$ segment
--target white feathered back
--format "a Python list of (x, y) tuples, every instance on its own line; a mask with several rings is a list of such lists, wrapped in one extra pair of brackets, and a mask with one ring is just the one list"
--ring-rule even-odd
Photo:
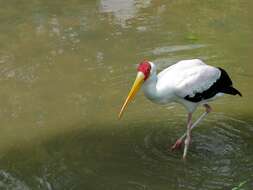
[(196, 93), (200, 93), (206, 90), (219, 78), (221, 73), (220, 70), (214, 67), (205, 64), (205, 63), (198, 59), (194, 59), (192, 60), (184, 60), (177, 63), (169, 67), (158, 74), (159, 82), (157, 85), (157, 88), (162, 91), (164, 89), (173, 88), (171, 87), (175, 88), (173, 89), (176, 95), (183, 98), (188, 95), (192, 98)]

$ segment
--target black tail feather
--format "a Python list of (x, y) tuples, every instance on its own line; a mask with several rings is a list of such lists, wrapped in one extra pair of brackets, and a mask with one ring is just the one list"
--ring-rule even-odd
[(235, 95), (239, 94), (237, 95), (241, 96), (243, 95), (238, 91), (238, 90), (231, 86), (221, 89), (221, 92), (228, 94)]

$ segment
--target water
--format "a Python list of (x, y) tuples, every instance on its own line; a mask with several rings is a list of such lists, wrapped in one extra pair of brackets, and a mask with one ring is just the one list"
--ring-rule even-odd
[[(21, 190), (39, 189), (43, 190), (82, 189), (109, 189), (146, 190), (157, 189), (184, 190), (199, 189), (208, 190), (231, 189), (247, 179), (245, 190), (253, 189), (253, 122), (252, 118), (253, 106), (251, 99), (253, 95), (251, 83), (253, 78), (252, 53), (253, 44), (251, 19), (253, 15), (251, 10), (252, 4), (248, 1), (169, 1), (133, 0), (61, 1), (6, 1), (1, 3), (0, 12), (0, 89), (0, 189)], [(156, 63), (160, 70), (180, 60), (199, 57), (209, 64), (225, 68), (230, 73), (235, 85), (243, 94), (243, 98), (227, 96), (211, 104), (214, 110), (193, 132), (193, 140), (186, 163), (181, 160), (182, 151), (171, 153), (168, 149), (185, 130), (186, 112), (180, 105), (174, 104), (164, 107), (152, 104), (139, 93), (134, 102), (129, 107), (122, 120), (116, 119), (119, 110), (136, 74), (136, 66), (142, 59), (149, 59)], [(194, 115), (195, 119), (204, 110), (200, 108)]]

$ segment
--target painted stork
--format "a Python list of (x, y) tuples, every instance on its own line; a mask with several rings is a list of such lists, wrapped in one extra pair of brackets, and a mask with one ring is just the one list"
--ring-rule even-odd
[[(183, 159), (185, 160), (191, 139), (191, 130), (213, 109), (207, 103), (225, 94), (238, 95), (242, 96), (240, 92), (232, 86), (232, 82), (229, 76), (225, 70), (221, 68), (217, 68), (206, 64), (202, 61), (198, 59), (193, 59), (191, 60), (184, 60), (180, 61), (175, 64), (170, 66), (162, 71), (157, 75), (156, 65), (149, 61), (145, 60), (140, 63), (137, 70), (137, 76), (133, 85), (118, 115), (120, 119), (124, 111), (128, 104), (134, 97), (141, 86), (145, 96), (154, 103), (161, 104), (167, 104), (171, 102), (176, 102), (183, 105), (186, 109), (188, 113), (187, 126), (186, 133), (181, 136), (171, 148), (172, 150), (179, 149), (184, 140), (185, 147), (184, 145)], [(205, 112), (197, 119), (195, 123), (192, 123), (192, 114), (200, 104), (205, 107)]]

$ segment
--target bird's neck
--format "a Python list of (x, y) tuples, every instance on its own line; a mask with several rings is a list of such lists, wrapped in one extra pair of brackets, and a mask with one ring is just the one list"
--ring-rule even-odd
[(159, 97), (156, 85), (157, 85), (157, 77), (156, 72), (153, 72), (149, 77), (144, 83), (142, 88), (144, 93), (147, 98), (154, 102), (158, 102), (156, 101), (160, 98)]

